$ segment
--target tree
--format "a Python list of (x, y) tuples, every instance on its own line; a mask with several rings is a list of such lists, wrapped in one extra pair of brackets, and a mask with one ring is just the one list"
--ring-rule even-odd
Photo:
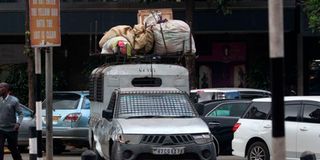
[(29, 21), (29, 1), (27, 0), (25, 2), (25, 40), (24, 53), (27, 57), (27, 63), (28, 83), (28, 107), (34, 111), (35, 111), (35, 89), (34, 91), (35, 86), (35, 82), (34, 63), (34, 55), (31, 48), (30, 44), (30, 40)]
[(308, 18), (308, 22), (309, 26), (312, 30), (314, 32), (320, 32), (320, 0), (305, 0), (303, 4), (304, 10)]

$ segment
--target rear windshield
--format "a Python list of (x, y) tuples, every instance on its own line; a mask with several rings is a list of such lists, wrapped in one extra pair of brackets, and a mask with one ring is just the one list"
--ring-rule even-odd
[[(52, 105), (53, 103), (53, 109), (76, 109), (80, 100), (81, 96), (79, 94), (71, 93), (54, 93), (53, 96)], [(46, 108), (45, 103), (43, 103), (43, 108)]]
[(119, 105), (117, 108), (115, 116), (119, 118), (125, 118), (149, 116), (160, 117), (192, 117), (196, 116), (191, 103), (186, 95), (182, 94), (167, 94), (159, 93), (157, 94), (124, 94), (120, 95), (119, 100)]

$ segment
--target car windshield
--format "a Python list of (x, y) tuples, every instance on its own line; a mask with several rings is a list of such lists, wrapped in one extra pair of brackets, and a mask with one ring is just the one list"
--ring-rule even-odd
[[(53, 104), (53, 109), (73, 109), (77, 108), (79, 102), (81, 97), (79, 94), (71, 93), (54, 93), (53, 95), (52, 106)], [(45, 103), (43, 103), (43, 108), (46, 108)]]
[(196, 115), (192, 106), (192, 105), (188, 99), (188, 97), (182, 94), (171, 94), (158, 93), (154, 94), (124, 94), (120, 95), (119, 101), (119, 105), (116, 110), (116, 117), (121, 118), (156, 118), (187, 117), (195, 117)]

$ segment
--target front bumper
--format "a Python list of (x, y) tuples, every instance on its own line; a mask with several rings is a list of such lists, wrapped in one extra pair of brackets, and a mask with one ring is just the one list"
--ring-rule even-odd
[[(170, 145), (162, 145), (138, 144), (125, 144), (115, 143), (114, 146), (112, 153), (114, 154), (114, 158), (117, 160), (158, 160), (164, 160), (168, 159), (173, 160), (216, 160), (216, 156), (214, 143), (200, 144), (202, 145), (193, 143), (192, 144)], [(184, 149), (184, 153), (179, 155), (158, 154), (154, 154), (152, 150), (156, 147), (183, 147)]]

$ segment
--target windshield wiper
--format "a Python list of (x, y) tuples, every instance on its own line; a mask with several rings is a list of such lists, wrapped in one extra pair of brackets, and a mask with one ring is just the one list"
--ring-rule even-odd
[(178, 116), (169, 116), (163, 115), (165, 116), (155, 115), (144, 115), (142, 116), (131, 116), (126, 118), (126, 119), (137, 118), (192, 118), (196, 116), (188, 116), (184, 115)]
[(134, 116), (126, 117), (126, 119), (139, 118), (163, 118), (163, 116), (147, 115), (142, 115), (144, 116)]
[(197, 116), (183, 115), (182, 115), (180, 116), (170, 116), (170, 118), (193, 118)]

